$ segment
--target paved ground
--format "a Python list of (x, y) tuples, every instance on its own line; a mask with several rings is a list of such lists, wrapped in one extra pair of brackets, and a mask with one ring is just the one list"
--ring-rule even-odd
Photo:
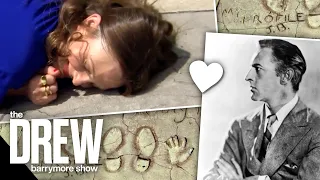
[(173, 12), (196, 11), (200, 11), (213, 10), (213, 0), (146, 0), (151, 3), (155, 1), (154, 6), (157, 8), (162, 12)]
[(71, 117), (85, 115), (107, 114), (119, 112), (146, 110), (153, 110), (166, 108), (193, 107), (199, 107), (201, 104), (201, 93), (194, 84), (189, 73), (189, 66), (192, 61), (197, 60), (203, 60), (205, 32), (215, 32), (215, 28), (214, 11), (210, 10), (202, 10), (204, 11), (165, 12), (164, 17), (173, 23), (178, 32), (176, 52), (177, 51), (180, 58), (174, 67), (170, 68), (163, 72), (154, 79), (147, 90), (141, 94), (131, 97), (124, 97), (120, 95), (115, 91), (109, 91), (102, 93), (98, 90), (92, 89), (85, 91), (81, 89), (67, 88), (60, 90), (58, 99), (50, 105), (43, 107), (36, 106), (29, 102), (20, 100), (1, 111), (0, 121), (9, 121), (9, 112), (13, 110), (24, 113), (24, 117), (29, 119), (36, 118)]
[[(178, 1), (160, 0), (154, 4), (162, 10), (165, 17), (173, 22), (179, 29), (177, 49), (181, 58), (175, 67), (162, 74), (153, 82), (154, 86), (147, 93), (131, 98), (124, 98), (113, 92), (103, 94), (92, 92), (86, 94), (81, 90), (71, 90), (65, 89), (60, 101), (48, 107), (39, 108), (25, 102), (17, 104), (13, 107), (4, 111), (1, 118), (3, 122), (8, 119), (7, 113), (11, 110), (24, 112), (25, 118), (34, 118), (79, 116), (85, 114), (100, 114), (100, 116), (90, 117), (82, 117), (94, 119), (99, 118), (104, 119), (102, 135), (102, 141), (98, 171), (94, 173), (35, 173), (38, 179), (60, 179), (80, 179), (140, 180), (150, 179), (159, 180), (176, 180), (180, 179), (191, 180), (196, 179), (196, 174), (200, 117), (201, 94), (190, 78), (188, 67), (193, 60), (203, 60), (205, 32), (215, 32), (216, 27), (212, 0), (182, 0)], [(71, 134), (70, 129), (63, 129), (63, 135), (68, 137), (68, 146), (62, 147), (63, 155), (70, 157), (71, 165), (75, 166), (72, 160), (73, 150), (70, 142)], [(167, 110), (108, 115), (101, 115), (105, 113), (124, 111), (132, 111), (146, 109), (152, 110), (170, 107), (176, 107), (174, 110)], [(9, 144), (9, 124), (1, 124), (0, 129), (0, 134)], [(20, 148), (22, 141), (21, 131), (18, 131), (20, 138), (18, 142)], [(192, 108), (177, 109), (177, 107), (197, 106)], [(39, 159), (43, 160), (43, 155), (41, 151)], [(165, 142), (171, 142), (168, 147)]]
[(276, 0), (261, 0), (257, 1), (245, 0), (236, 0), (231, 3), (229, 1), (221, 0), (220, 1), (217, 8), (217, 13), (219, 32), (234, 33), (247, 34), (290, 37), (309, 38), (319, 38), (320, 18), (320, 10), (319, 1), (297, 0), (286, 1)]
[[(197, 156), (198, 152), (198, 141), (200, 114), (200, 108), (191, 108), (189, 109), (183, 109), (175, 110), (133, 113), (121, 115), (99, 116), (95, 118), (103, 118), (102, 142), (99, 159), (99, 165), (94, 167), (98, 167), (98, 172), (79, 172), (51, 173), (37, 172), (35, 174), (39, 180), (45, 180), (49, 179), (54, 180), (70, 179), (85, 180), (91, 179), (98, 180), (145, 180), (149, 179), (158, 180), (178, 180), (182, 179), (187, 180), (192, 180), (196, 179)], [(70, 164), (64, 166), (80, 167), (74, 164), (72, 143), (66, 147), (62, 147), (62, 156), (66, 156), (70, 158)], [(171, 137), (178, 138), (179, 144), (167, 146), (165, 141), (170, 141)], [(65, 129), (62, 136), (68, 136), (68, 141), (72, 140), (70, 129)], [(43, 153), (40, 153), (40, 165), (44, 166), (43, 159)], [(81, 124), (79, 129), (82, 129)], [(21, 144), (21, 139), (18, 143)]]

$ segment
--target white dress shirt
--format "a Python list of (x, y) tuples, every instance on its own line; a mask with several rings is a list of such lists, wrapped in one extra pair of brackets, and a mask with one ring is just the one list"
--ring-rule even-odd
[[(291, 100), (286, 104), (277, 112), (276, 113), (277, 120), (269, 127), (268, 128), (272, 136), (271, 137), (272, 140), (278, 130), (283, 121), (290, 112), (294, 107), (297, 104), (298, 100), (299, 99), (297, 93), (292, 100)], [(264, 117), (267, 118), (271, 113), (268, 104), (264, 104)], [(269, 176), (265, 176), (259, 176), (258, 180), (270, 180)], [(266, 119), (265, 121), (264, 132), (266, 132), (266, 129), (268, 125), (268, 120)]]
[[(294, 107), (297, 104), (298, 100), (298, 95), (296, 94), (292, 100), (291, 100), (286, 104), (277, 112), (276, 113), (277, 120), (269, 127), (269, 130), (272, 135), (272, 137), (271, 138), (272, 140), (276, 133), (283, 121), (290, 112)], [(264, 111), (265, 116), (263, 117), (267, 118), (271, 113), (269, 108), (267, 104), (266, 103), (264, 108), (265, 112)], [(265, 120), (264, 132), (266, 132), (266, 129), (268, 125), (268, 120)]]

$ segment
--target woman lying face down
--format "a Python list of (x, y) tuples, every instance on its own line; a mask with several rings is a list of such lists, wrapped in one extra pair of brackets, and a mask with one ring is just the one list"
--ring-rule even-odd
[(94, 29), (97, 35), (94, 35), (86, 30), (85, 27), (79, 26), (77, 30), (78, 34), (74, 34), (73, 36), (79, 36), (83, 35), (82, 39), (80, 40), (71, 41), (68, 48), (70, 53), (65, 57), (58, 57), (57, 62), (52, 65), (61, 71), (60, 77), (71, 78), (73, 85), (77, 86), (88, 87), (94, 86), (102, 90), (105, 90), (113, 88), (117, 88), (123, 85), (125, 81), (125, 77), (124, 72), (117, 57), (111, 48), (103, 39), (99, 30), (99, 26), (101, 17), (97, 14), (93, 14), (85, 20), (89, 23), (90, 28)]
[(57, 98), (58, 87), (55, 79), (62, 78), (71, 78), (73, 85), (84, 87), (94, 87), (104, 90), (119, 88), (122, 95), (130, 95), (138, 92), (146, 87), (152, 76), (170, 66), (177, 60), (177, 55), (172, 51), (173, 43), (173, 27), (170, 23), (162, 19), (161, 15), (152, 6), (136, 1), (106, 1), (92, 0), (74, 1), (70, 0), (63, 3), (60, 11), (58, 24), (55, 30), (49, 34), (46, 40), (47, 53), (49, 61), (48, 65), (30, 80), (24, 90), (31, 101), (36, 104), (41, 105), (47, 104)]

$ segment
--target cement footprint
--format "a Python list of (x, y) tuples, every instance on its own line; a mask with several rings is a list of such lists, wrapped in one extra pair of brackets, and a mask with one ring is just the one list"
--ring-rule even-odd
[(320, 16), (319, 14), (320, 0), (304, 0), (306, 8), (309, 10), (309, 15), (307, 17), (307, 21), (306, 21), (309, 27), (315, 29), (320, 27)]
[(61, 146), (61, 150), (70, 157), (74, 157), (74, 153), (73, 144), (72, 137), (66, 133), (62, 133), (63, 138), (64, 137), (67, 137), (67, 144), (62, 144)]
[(139, 154), (133, 161), (133, 167), (136, 171), (141, 173), (147, 171), (149, 168), (151, 164), (151, 158), (153, 153), (156, 148), (157, 142), (154, 135), (153, 131), (148, 127), (142, 127), (137, 131), (135, 139), (137, 141), (135, 142), (136, 148), (139, 152)]
[(263, 0), (263, 2), (266, 8), (271, 11), (275, 13), (278, 13), (285, 12), (286, 9), (288, 4), (289, 0)]
[(307, 22), (309, 26), (310, 27), (315, 29), (320, 27), (320, 15), (309, 15), (307, 18)]
[[(113, 127), (105, 133), (102, 144), (104, 152), (107, 154), (107, 157), (111, 155), (111, 154), (115, 152), (120, 148), (123, 143), (123, 135), (121, 129), (116, 127)], [(119, 170), (120, 169), (122, 164), (122, 160), (121, 157), (116, 157), (118, 158), (106, 158), (104, 161), (104, 165), (107, 171), (111, 172), (115, 172)]]
[(107, 171), (111, 172), (115, 172), (119, 170), (121, 166), (122, 162), (122, 161), (121, 157), (117, 157), (119, 158), (109, 158), (105, 159), (104, 164), (105, 167)]
[(103, 142), (102, 144), (104, 152), (108, 155), (113, 153), (121, 147), (123, 141), (123, 137), (121, 129), (116, 127), (114, 127), (110, 129), (105, 133), (103, 140)]
[(311, 11), (317, 8), (320, 4), (320, 0), (304, 0), (306, 8), (310, 11)]

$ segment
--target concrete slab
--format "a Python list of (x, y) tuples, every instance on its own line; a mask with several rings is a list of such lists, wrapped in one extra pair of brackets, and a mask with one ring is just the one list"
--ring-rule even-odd
[(217, 9), (217, 13), (219, 32), (260, 35), (307, 38), (319, 38), (320, 23), (320, 14), (319, 16), (320, 9), (319, 2), (314, 2), (315, 8), (309, 7), (306, 2), (306, 0), (278, 1), (274, 1), (274, 3), (266, 3), (270, 1), (265, 0), (261, 1), (243, 0), (230, 1), (226, 0), (220, 0)]
[(190, 11), (197, 11), (210, 10), (214, 10), (214, 5), (213, 1), (215, 0), (149, 0), (146, 2), (153, 3), (154, 1), (154, 6), (160, 10), (162, 12), (171, 12)]
[[(53, 179), (66, 180), (70, 179), (85, 180), (90, 179), (101, 180), (105, 179), (120, 180), (128, 179), (143, 180), (147, 179), (160, 180), (169, 180), (167, 179), (177, 180), (181, 179), (188, 180), (195, 180), (197, 172), (196, 170), (197, 162), (200, 115), (200, 108), (187, 108), (189, 109), (172, 110), (123, 114), (119, 115), (99, 116), (95, 117), (92, 122), (92, 127), (95, 127), (95, 119), (101, 118), (104, 120), (101, 137), (101, 143), (99, 157), (99, 165), (93, 166), (99, 169), (95, 172), (76, 172), (76, 168), (81, 165), (75, 165), (74, 161), (72, 143), (72, 137), (70, 127), (62, 127), (62, 135), (68, 138), (68, 145), (61, 147), (62, 157), (68, 157), (70, 164), (58, 165), (61, 167), (74, 167), (74, 172), (54, 172), (50, 173), (43, 171), (33, 171), (38, 180), (42, 180)], [(40, 163), (32, 167), (46, 167), (50, 165), (44, 163), (44, 151), (41, 145), (39, 156)], [(165, 145), (169, 142), (171, 138), (176, 138), (180, 143)], [(83, 124), (81, 118), (79, 120), (79, 130), (82, 130)], [(21, 152), (21, 140), (18, 141), (19, 153)], [(18, 139), (23, 139), (20, 134)], [(88, 163), (82, 166), (90, 166)], [(95, 128), (92, 128), (94, 133)], [(42, 135), (43, 129), (40, 133)]]
[(86, 116), (134, 111), (154, 110), (168, 108), (197, 107), (201, 105), (201, 93), (194, 84), (189, 73), (189, 66), (192, 61), (203, 59), (204, 49), (205, 32), (215, 32), (216, 27), (214, 17), (214, 11), (208, 11), (204, 12), (194, 12), (168, 13), (163, 16), (169, 20), (178, 28), (177, 45), (177, 52), (179, 53), (180, 59), (173, 68), (170, 68), (155, 78), (148, 89), (142, 94), (131, 97), (124, 97), (113, 91), (102, 92), (97, 90), (89, 90), (85, 91), (81, 89), (62, 89), (59, 94), (59, 98), (53, 103), (47, 106), (43, 107), (36, 106), (28, 102), (20, 100), (11, 106), (2, 110), (0, 116), (0, 121), (5, 122), (10, 119), (9, 112), (13, 110), (17, 112), (23, 112), (26, 119), (63, 117)]

